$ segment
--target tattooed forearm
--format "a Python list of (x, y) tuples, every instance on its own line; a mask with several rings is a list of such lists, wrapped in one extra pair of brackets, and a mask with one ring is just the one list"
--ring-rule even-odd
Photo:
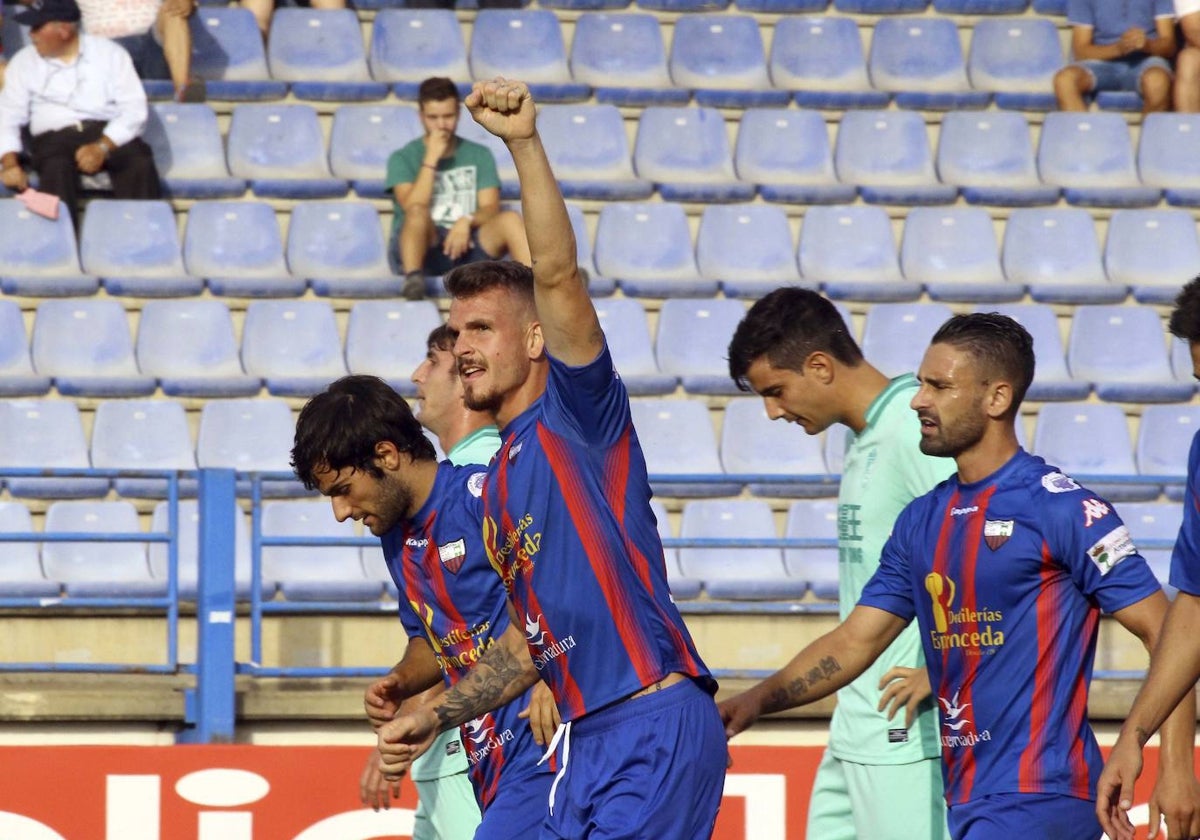
[(775, 712), (801, 705), (807, 701), (805, 696), (810, 693), (810, 689), (815, 689), (823, 682), (842, 670), (840, 663), (832, 655), (824, 658), (804, 674), (773, 690), (766, 700), (764, 712)]
[(501, 644), (495, 644), (481, 657), (479, 661), (459, 683), (445, 693), (435, 711), (439, 721), (439, 728), (444, 731), (486, 713), (513, 699), (536, 681), (537, 677), (528, 656), (518, 656)]

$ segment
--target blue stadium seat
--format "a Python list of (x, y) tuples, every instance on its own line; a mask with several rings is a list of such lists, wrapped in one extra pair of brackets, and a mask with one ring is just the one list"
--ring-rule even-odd
[[(92, 430), (91, 461), (95, 468), (135, 470), (196, 470), (195, 450), (183, 405), (173, 400), (150, 399), (146, 400), (103, 400), (96, 407)], [(165, 498), (168, 492), (168, 481), (164, 478), (115, 478), (114, 487), (119, 495), (128, 497)], [(180, 479), (180, 493), (193, 496), (196, 486), (195, 479)]]
[(40, 374), (54, 377), (56, 390), (63, 396), (120, 397), (148, 396), (157, 388), (155, 378), (140, 373), (137, 367), (129, 321), (124, 309), (116, 300), (99, 298), (70, 298), (41, 301), (38, 305), (32, 336), (31, 356), (35, 370)]
[(261, 33), (251, 11), (240, 7), (208, 7), (193, 14), (189, 20), (192, 38), (191, 72), (195, 77), (206, 80), (207, 96), (212, 99), (226, 101), (252, 101), (282, 99), (287, 95), (287, 82), (271, 79)]
[[(674, 547), (664, 547), (664, 558), (672, 597), (676, 600), (691, 600), (699, 597), (701, 593), (701, 582), (697, 579), (685, 577), (679, 567), (678, 555), (679, 549)], [(657, 499), (651, 499), (651, 507), (655, 515), (660, 538), (665, 540), (674, 538), (669, 521), (669, 516), (663, 503)]]
[(953, 112), (944, 115), (939, 135), (937, 170), (942, 181), (957, 186), (970, 204), (1010, 206), (1030, 206), (1056, 203), (1060, 193), (1059, 188), (1046, 185), (1039, 180), (1029, 128), (1024, 116), (1016, 112), (990, 111), (985, 113)]
[(1091, 391), (1091, 382), (1073, 380), (1066, 363), (1066, 355), (1058, 324), (1058, 317), (1049, 305), (1037, 303), (980, 306), (979, 311), (997, 312), (1012, 318), (1024, 327), (1032, 336), (1036, 362), (1034, 380), (1027, 393), (1026, 398), (1034, 401), (1055, 400), (1086, 400)]
[(426, 358), (428, 334), (443, 321), (433, 301), (358, 301), (351, 309), (345, 336), (345, 358), (350, 373), (376, 375), (386, 380), (398, 391), (406, 396), (413, 396), (417, 392), (410, 378), (415, 369)]
[(484, 9), (479, 11), (473, 23), (469, 54), (471, 73), (475, 79), (489, 79), (499, 76), (520, 79), (528, 84), (533, 95), (540, 101), (576, 101), (588, 99), (592, 91), (588, 85), (574, 81), (568, 68), (565, 46), (559, 21), (550, 9)]
[(866, 14), (871, 15), (920, 13), (928, 7), (928, 0), (834, 0), (834, 6), (837, 11), (844, 14)]
[(796, 103), (802, 107), (820, 109), (867, 108), (885, 108), (890, 100), (890, 94), (872, 88), (868, 74), (865, 55), (857, 23), (849, 17), (797, 17), (782, 17), (775, 26), (769, 62), (769, 72), (775, 87), (793, 91)]
[(139, 321), (136, 349), (138, 367), (143, 374), (157, 378), (164, 395), (184, 397), (232, 397), (256, 395), (261, 389), (261, 379), (245, 375), (239, 356), (239, 348), (230, 311), (222, 301), (196, 299), (149, 301), (143, 307)]
[(644, 109), (639, 119), (633, 158), (637, 176), (653, 184), (664, 201), (714, 202), (747, 201), (755, 197), (754, 183), (739, 181), (734, 169), (724, 119), (714, 107), (690, 108), (651, 106)]
[(242, 337), (242, 362), (248, 373), (262, 378), (271, 394), (276, 396), (309, 397), (336, 379), (347, 374), (340, 336), (332, 306), (324, 301), (253, 301), (247, 306)]
[[(47, 399), (43, 400), (0, 400), (0, 468), (85, 469), (91, 467), (81, 416), (75, 403), (70, 400)], [(31, 476), (7, 478), (5, 482), (11, 496), (34, 498), (75, 498), (102, 497), (108, 492), (109, 482), (107, 478)]]
[(767, 69), (763, 42), (757, 21), (751, 15), (729, 14), (710, 15), (702, 14), (676, 20), (668, 64), (675, 86), (693, 89), (696, 101), (700, 106), (735, 108), (772, 106), (781, 107), (788, 103), (790, 95), (786, 89), (773, 88)]
[(1183, 403), (1145, 406), (1139, 422), (1135, 451), (1139, 475), (1169, 477), (1164, 487), (1166, 496), (1174, 502), (1182, 501), (1185, 497), (1186, 457), (1182, 454), (1190, 451), (1191, 444), (1200, 425), (1200, 407)]
[[(44, 542), (42, 548), (42, 564), (47, 577), (63, 583), (68, 597), (161, 597), (166, 595), (166, 582), (151, 579), (147, 558), (147, 544), (134, 542)], [(128, 501), (54, 501), (47, 507), (45, 518), (45, 533), (135, 533), (141, 531), (136, 507)]]
[(938, 182), (924, 119), (916, 111), (848, 111), (840, 121), (835, 152), (835, 167), (840, 181), (857, 185), (863, 199), (869, 203), (890, 204), (951, 204), (957, 196), (956, 187)]
[(900, 107), (927, 110), (954, 110), (986, 107), (991, 99), (990, 93), (982, 90), (972, 90), (968, 80), (957, 27), (951, 19), (943, 17), (909, 18), (883, 18), (874, 27), (868, 66), (873, 87), (892, 93), (895, 101)]
[(70, 216), (65, 210), (53, 221), (28, 211), (18, 199), (0, 199), (0, 290), (5, 294), (37, 297), (93, 294), (99, 287), (98, 277), (82, 274), (76, 248), (76, 239)]
[(1032, 8), (1035, 13), (1040, 15), (1065, 16), (1067, 12), (1067, 0), (1033, 0), (1032, 4)]
[(798, 252), (801, 276), (810, 283), (821, 283), (828, 296), (836, 299), (881, 300), (911, 300), (921, 296), (921, 284), (904, 280), (901, 273), (891, 222), (883, 208), (859, 206), (819, 206), (808, 209), (801, 228)]
[(1200, 273), (1200, 240), (1192, 215), (1185, 210), (1168, 209), (1164, 210), (1116, 210), (1110, 218), (1105, 248), (1105, 268), (1111, 282), (1131, 287), (1135, 299), (1144, 303), (1170, 304), (1186, 281)]
[(784, 562), (787, 573), (794, 578), (808, 581), (810, 589), (816, 597), (823, 600), (835, 601), (839, 598), (838, 551), (836, 543), (838, 532), (838, 513), (836, 500), (824, 499), (807, 499), (794, 501), (789, 508), (785, 528), (785, 537), (789, 539), (800, 539), (833, 541), (833, 545), (790, 548), (784, 548)]
[(330, 166), (334, 177), (348, 180), (356, 195), (365, 198), (384, 198), (390, 196), (385, 186), (387, 161), (392, 153), (424, 133), (416, 110), (410, 106), (357, 104), (341, 106), (335, 111), (330, 139)]
[[(698, 399), (672, 399), (640, 398), (631, 400), (632, 420), (644, 452), (655, 495), (688, 497), (697, 496), (712, 497), (736, 495), (741, 489), (737, 483), (688, 481), (686, 476), (711, 476), (723, 473), (715, 434), (706, 404)], [(666, 475), (678, 477), (671, 481), (653, 480), (656, 476)]]
[(538, 128), (564, 198), (611, 200), (630, 200), (647, 198), (653, 193), (653, 184), (635, 175), (623, 118), (616, 105), (550, 105), (540, 108), (538, 112)]
[(884, 303), (873, 305), (867, 313), (861, 345), (864, 356), (889, 377), (917, 371), (934, 333), (953, 313), (947, 305), (940, 303)]
[(730, 5), (729, 0), (638, 0), (637, 4), (640, 9), (659, 12), (684, 12), (689, 13), (722, 11)]
[(629, 298), (608, 298), (594, 302), (596, 310), (617, 370), (629, 393), (634, 396), (663, 395), (673, 393), (678, 383), (678, 377), (661, 372), (655, 356), (646, 313), (639, 301)]
[(248, 180), (254, 193), (262, 198), (340, 198), (348, 192), (348, 184), (330, 173), (324, 139), (316, 111), (311, 105), (243, 104), (234, 108), (227, 141), (229, 169), (233, 175)]
[(735, 172), (742, 181), (756, 183), (760, 194), (766, 200), (802, 204), (849, 203), (855, 199), (858, 190), (852, 185), (838, 183), (835, 174), (831, 148), (824, 119), (815, 110), (747, 109), (740, 120), (734, 157)]
[[(294, 437), (295, 425), (288, 402), (279, 398), (269, 398), (209, 400), (202, 407), (198, 430), (196, 456), (200, 469), (212, 467), (233, 469), (243, 472), (291, 472), (290, 451)], [(263, 483), (264, 495), (294, 495), (307, 493), (297, 480)], [(249, 493), (249, 482), (238, 482), (238, 493), (244, 495)]]
[(1169, 598), (1173, 598), (1177, 591), (1169, 583), (1169, 576), (1172, 550), (1182, 522), (1182, 510), (1178, 504), (1158, 502), (1134, 502), (1121, 505), (1119, 511), (1141, 556), (1145, 559)]
[(702, 276), (720, 282), (727, 296), (758, 298), (781, 285), (801, 285), (790, 225), (783, 210), (775, 205), (739, 204), (735, 205), (710, 205), (704, 209), (697, 236), (697, 260)]
[(914, 208), (906, 218), (901, 248), (901, 265), (906, 280), (923, 284), (931, 299), (938, 300), (977, 302), (1015, 301), (1023, 297), (1026, 291), (1022, 285), (1007, 282), (1003, 274), (991, 216), (981, 207), (961, 208)]
[(11, 6), (3, 10), (2, 19), (2, 25), (0, 25), (0, 47), (5, 55), (11, 57), (20, 49), (30, 44), (29, 27), (21, 24), (17, 21), (12, 13), (20, 10), (15, 6)]
[(1200, 206), (1200, 114), (1153, 113), (1145, 116), (1140, 133), (1137, 162), (1141, 181), (1148, 186), (1162, 189), (1167, 202), (1172, 205), (1192, 207)]
[(1153, 484), (1110, 484), (1092, 477), (1133, 476), (1137, 474), (1125, 412), (1119, 406), (1108, 404), (1066, 402), (1045, 404), (1039, 409), (1032, 451), (1097, 494), (1115, 502), (1152, 500), (1159, 495), (1159, 487)]
[(300, 99), (336, 102), (381, 99), (388, 94), (389, 88), (385, 82), (372, 80), (368, 69), (360, 22), (356, 11), (351, 9), (278, 8), (273, 15), (267, 47), (267, 52), (272, 78), (290, 83), (292, 95)]
[(390, 83), (395, 94), (402, 99), (416, 100), (420, 82), (429, 77), (445, 77), (465, 82), (470, 76), (464, 38), (454, 11), (447, 8), (388, 8), (378, 12), (373, 20), (369, 57), (370, 74), (378, 80)]
[(1013, 211), (1006, 223), (1002, 251), (1002, 263), (1009, 282), (1026, 285), (1034, 301), (1050, 303), (1114, 303), (1122, 301), (1127, 295), (1127, 288), (1109, 282), (1102, 265), (1100, 248), (1091, 214), (1080, 208), (1022, 208)]
[(975, 89), (992, 92), (997, 107), (1023, 111), (1049, 111), (1057, 107), (1053, 87), (1053, 75), (1064, 65), (1062, 48), (1057, 28), (1052, 21), (1043, 18), (1023, 17), (980, 20), (973, 27), (967, 69), (971, 84)]
[(227, 166), (224, 143), (213, 108), (205, 104), (152, 103), (143, 139), (151, 146), (164, 192), (168, 197), (183, 199), (239, 198), (246, 190), (246, 179), (232, 177)]
[(84, 217), (80, 239), (81, 259), (86, 272), (100, 276), (109, 295), (127, 295), (142, 297), (196, 295), (203, 291), (203, 279), (188, 275), (184, 267), (174, 211), (167, 201), (95, 199), (89, 203)]
[(756, 496), (812, 497), (837, 495), (837, 483), (826, 471), (821, 437), (805, 434), (797, 425), (769, 419), (761, 399), (757, 397), (731, 399), (725, 409), (721, 438), (720, 453), (725, 472), (729, 474), (753, 474), (786, 477), (794, 479), (786, 482), (749, 482), (748, 489)]
[(385, 240), (378, 213), (371, 204), (359, 201), (318, 201), (298, 204), (291, 213), (287, 245), (287, 262), (293, 275), (306, 278), (317, 295), (345, 297), (387, 297), (399, 295), (403, 279), (393, 275), (388, 263)]
[[(366, 601), (379, 599), (382, 592), (381, 581), (366, 578), (359, 546), (277, 546), (264, 548), (262, 552), (262, 572), (265, 579), (278, 581), (280, 591), (289, 601)], [(336, 522), (328, 500), (315, 501), (278, 501), (264, 504), (262, 510), (262, 531), (264, 536), (309, 537), (355, 537), (354, 521)]]
[[(681, 547), (680, 564), (685, 575), (701, 579), (710, 598), (727, 599), (799, 600), (807, 590), (807, 582), (790, 577), (785, 573), (781, 548), (751, 548), (729, 547), (711, 548)], [(744, 539), (749, 538), (778, 539), (772, 511), (764, 500), (693, 500), (685, 504), (681, 524), (680, 537), (686, 539)]]
[(1171, 369), (1162, 323), (1158, 313), (1148, 306), (1080, 305), (1075, 308), (1067, 355), (1068, 364), (1075, 379), (1092, 382), (1099, 397), (1106, 401), (1143, 403), (1184, 401), (1190, 399), (1195, 389), (1192, 384), (1177, 382)]
[(700, 300), (677, 298), (663, 301), (659, 313), (655, 348), (659, 368), (665, 373), (679, 377), (686, 392), (693, 394), (717, 394), (738, 395), (740, 391), (729, 375), (727, 354), (729, 343), (737, 326), (745, 315), (746, 309), (740, 300), (714, 299)]
[(739, 0), (736, 4), (739, 11), (754, 13), (792, 15), (824, 12), (829, 6), (828, 0)]
[(1189, 343), (1181, 339), (1172, 337), (1170, 341), (1170, 352), (1172, 367), (1177, 380), (1196, 383)]
[(184, 241), (184, 260), (190, 274), (204, 277), (211, 292), (218, 295), (251, 296), (300, 296), (306, 288), (305, 278), (290, 275), (285, 261), (282, 240), (274, 208), (263, 202), (214, 202), (195, 203), (189, 211)]
[(591, 238), (582, 209), (574, 203), (567, 203), (567, 210), (576, 240), (577, 264), (589, 273), (588, 287), (590, 295), (594, 298), (611, 295), (616, 289), (615, 281), (599, 274), (592, 253)]
[(538, 4), (545, 8), (581, 11), (609, 9), (618, 10), (626, 8), (631, 4), (631, 0), (547, 0), (543, 3)]
[(695, 259), (690, 230), (682, 204), (670, 203), (613, 202), (601, 207), (594, 242), (594, 259), (601, 275), (616, 279), (626, 295), (645, 297), (689, 296), (708, 297), (717, 293), (718, 283), (701, 279)]
[(666, 52), (658, 19), (653, 15), (639, 12), (614, 14), (610, 13), (586, 12), (576, 20), (570, 59), (571, 73), (576, 80), (592, 86), (596, 102), (629, 107), (641, 107), (658, 104), (684, 104), (691, 98), (691, 90), (674, 86), (668, 70)]
[(49, 391), (52, 378), (35, 373), (32, 364), (29, 341), (22, 312), (15, 300), (0, 300), (0, 397), (29, 396), (41, 396)]
[(933, 0), (934, 10), (940, 14), (979, 15), (996, 15), (1019, 14), (1025, 12), (1029, 5), (1029, 0)]
[[(184, 499), (179, 501), (178, 510), (177, 586), (180, 598), (189, 601), (196, 600), (198, 589), (199, 552), (199, 512), (197, 500)], [(251, 566), (250, 535), (245, 515), (238, 511), (234, 516), (235, 533), (234, 537), (235, 553), (234, 569), (235, 579), (235, 597), (247, 601), (251, 590)], [(168, 573), (168, 549), (165, 543), (150, 543), (148, 556), (151, 575), (154, 579), (166, 581)], [(156, 504), (152, 513), (151, 530), (165, 533), (169, 527), (169, 502), (163, 501)], [(275, 582), (264, 581), (262, 596), (265, 600), (271, 599), (275, 591)]]
[(1127, 125), (1123, 117), (1114, 113), (1082, 113), (1054, 112), (1047, 115), (1042, 126), (1037, 156), (1040, 175), (1045, 182), (1063, 188), (1065, 198), (1070, 204), (1091, 207), (1135, 207), (1152, 206), (1160, 202), (1161, 190), (1143, 185), (1139, 179)]
[[(5, 542), (4, 552), (0, 552), (0, 598), (24, 597), (53, 598), (60, 594), (61, 588), (58, 582), (47, 579), (42, 568), (37, 543)], [(0, 533), (30, 533), (34, 531), (31, 514), (27, 506), (19, 502), (0, 502)]]

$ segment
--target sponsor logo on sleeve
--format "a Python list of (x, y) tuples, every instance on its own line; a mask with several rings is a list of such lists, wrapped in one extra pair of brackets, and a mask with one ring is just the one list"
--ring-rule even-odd
[(1049, 492), (1054, 493), (1063, 493), (1081, 489), (1079, 484), (1069, 477), (1059, 472), (1045, 474), (1041, 479), (1043, 487)]
[(1096, 543), (1088, 549), (1088, 555), (1091, 560), (1098, 568), (1102, 576), (1106, 575), (1125, 558), (1136, 553), (1137, 550), (1125, 525), (1121, 525), (1109, 532)]

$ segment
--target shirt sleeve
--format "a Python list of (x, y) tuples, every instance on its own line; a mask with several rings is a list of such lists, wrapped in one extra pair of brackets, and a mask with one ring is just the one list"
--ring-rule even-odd
[(422, 638), (428, 640), (428, 634), (426, 629), (410, 603), (405, 599), (400, 605), (398, 610), (401, 623), (408, 638)]
[(1067, 22), (1072, 26), (1076, 26), (1095, 27), (1095, 17), (1093, 8), (1090, 0), (1068, 0), (1067, 7)]
[(1183, 515), (1182, 524), (1175, 543), (1171, 559), (1170, 580), (1171, 585), (1188, 594), (1200, 595), (1200, 431), (1193, 438), (1189, 455), (1186, 492), (1183, 504)]
[(4, 83), (0, 90), (0, 155), (21, 151), (22, 145), (20, 134), (21, 128), (30, 122), (30, 92), (28, 76), (29, 62), (22, 59), (27, 57), (18, 52), (7, 65)]
[(110, 95), (118, 110), (118, 116), (107, 123), (103, 133), (119, 147), (140, 136), (144, 130), (148, 115), (147, 97), (141, 81), (127, 52), (115, 44), (111, 44), (111, 54), (107, 63), (110, 69), (108, 82)]
[(386, 187), (389, 191), (400, 184), (411, 183), (415, 181), (418, 168), (420, 164), (420, 158), (414, 159), (412, 152), (414, 145), (411, 143), (390, 154), (387, 164)]
[(1175, 18), (1174, 0), (1156, 0), (1155, 7), (1155, 18)]
[(580, 366), (571, 366), (547, 354), (550, 366), (546, 395), (547, 409), (544, 415), (546, 422), (557, 431), (572, 433), (581, 440), (600, 445), (610, 445), (623, 434), (631, 422), (628, 392), (615, 369), (609, 349), (606, 342), (599, 355), (590, 363)]
[(916, 617), (916, 608), (913, 595), (909, 557), (908, 538), (913, 502), (897, 518), (893, 532), (885, 544), (881, 554), (879, 566), (865, 586), (858, 602), (861, 606), (869, 606), (884, 610), (910, 622)]

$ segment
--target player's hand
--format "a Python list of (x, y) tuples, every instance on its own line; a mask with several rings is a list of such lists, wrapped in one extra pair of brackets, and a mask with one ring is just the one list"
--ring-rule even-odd
[(396, 780), (402, 777), (411, 762), (428, 750), (438, 735), (438, 719), (430, 706), (424, 706), (382, 725), (378, 730), (378, 745), (382, 773), (389, 780)]
[(372, 748), (360, 777), (359, 787), (360, 799), (362, 803), (376, 811), (389, 809), (392, 799), (399, 799), (401, 783), (399, 779), (391, 780), (385, 778), (380, 767), (380, 754)]
[(22, 167), (18, 166), (14, 166), (5, 170), (0, 175), (0, 181), (7, 188), (15, 193), (23, 192), (29, 185), (28, 175)]
[(520, 718), (529, 720), (535, 741), (540, 746), (546, 747), (553, 738), (561, 722), (559, 711), (548, 686), (543, 682), (539, 680), (533, 687), (530, 698), (530, 705), (518, 714)]
[(104, 146), (98, 142), (83, 145), (76, 150), (75, 161), (78, 168), (84, 174), (94, 174), (101, 169), (107, 156), (107, 152)]
[(532, 138), (535, 130), (535, 105), (527, 86), (521, 82), (498, 78), (487, 82), (477, 82), (465, 100), (466, 105), (474, 119), (489, 132), (506, 141), (517, 141)]
[(464, 216), (454, 223), (448, 231), (443, 242), (443, 253), (450, 261), (456, 261), (468, 251), (471, 245), (471, 230), (469, 217)]
[[(1097, 785), (1096, 813), (1103, 830), (1112, 840), (1133, 840), (1134, 828), (1127, 814), (1133, 803), (1134, 785), (1142, 770), (1142, 753), (1134, 738), (1122, 735), (1114, 746), (1099, 778)], [(1153, 813), (1152, 825), (1157, 826), (1157, 813)]]
[(896, 666), (888, 670), (880, 680), (878, 687), (883, 691), (877, 709), (882, 712), (886, 710), (888, 721), (892, 720), (902, 705), (906, 709), (905, 728), (909, 728), (917, 715), (920, 704), (932, 694), (927, 669)]
[(1149, 826), (1148, 839), (1157, 837), (1163, 820), (1166, 828), (1165, 836), (1171, 838), (1193, 838), (1200, 835), (1200, 787), (1197, 783), (1191, 763), (1174, 770), (1160, 767), (1158, 779), (1149, 801)]
[(364, 697), (364, 707), (366, 714), (372, 725), (377, 730), (381, 726), (394, 718), (399, 710), (400, 703), (406, 698), (404, 693), (401, 689), (400, 682), (397, 676), (390, 673), (369, 686), (366, 690)]
[(755, 723), (761, 714), (760, 706), (752, 690), (747, 691), (718, 704), (718, 709), (725, 727), (727, 740), (747, 729)]

